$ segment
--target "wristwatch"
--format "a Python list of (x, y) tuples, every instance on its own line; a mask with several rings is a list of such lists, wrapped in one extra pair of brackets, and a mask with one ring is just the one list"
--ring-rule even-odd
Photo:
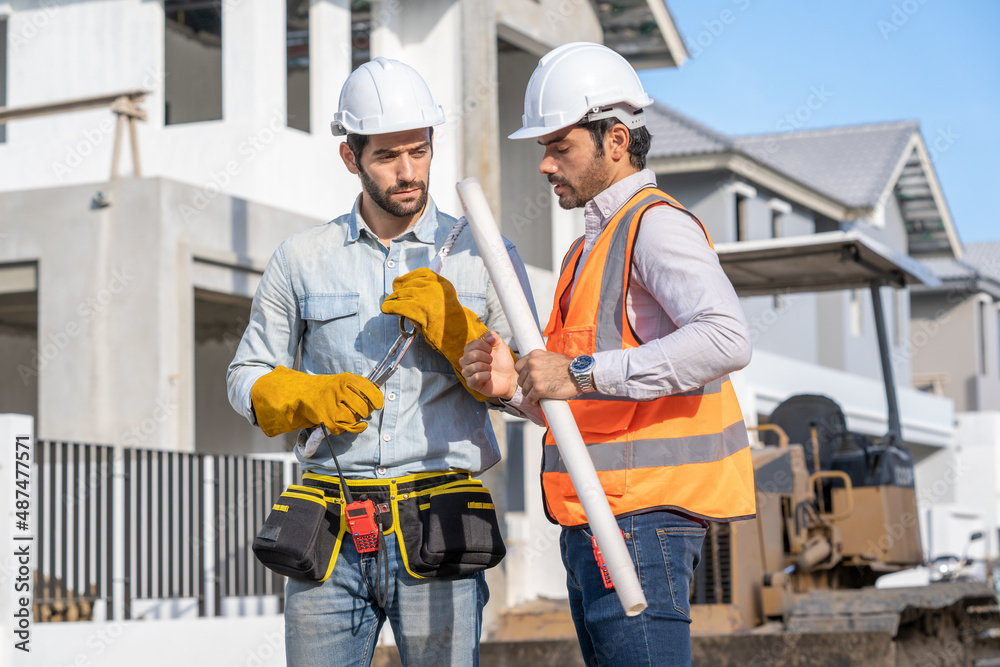
[(583, 393), (596, 391), (593, 376), (593, 370), (596, 362), (593, 356), (584, 354), (576, 357), (571, 361), (569, 368), (570, 373), (577, 384), (581, 388)]

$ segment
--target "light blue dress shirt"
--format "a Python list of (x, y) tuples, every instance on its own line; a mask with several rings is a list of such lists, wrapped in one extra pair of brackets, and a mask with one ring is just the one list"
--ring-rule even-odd
[[(411, 228), (385, 246), (360, 217), (357, 202), (350, 214), (291, 236), (281, 244), (270, 259), (253, 300), (250, 321), (226, 376), (230, 403), (253, 424), (257, 424), (251, 406), (251, 388), (256, 380), (280, 365), (314, 374), (353, 373), (364, 376), (379, 362), (398, 335), (398, 318), (381, 313), (380, 304), (392, 291), (392, 280), (417, 268), (429, 266), (457, 219), (439, 212), (430, 198), (424, 213)], [(370, 416), (367, 429), (359, 434), (345, 433), (332, 437), (339, 462), (349, 478), (391, 478), (413, 473), (459, 469), (479, 474), (501, 458), (485, 404), (476, 401), (459, 382), (448, 360), (425, 343), (419, 334), (396, 372), (383, 387), (385, 406)], [(487, 327), (498, 332), (513, 349), (512, 334), (469, 229), (462, 230), (440, 272), (454, 285), (462, 304), (477, 314)], [(336, 469), (324, 444), (308, 459), (295, 449), (303, 468), (323, 473)], [(508, 252), (529, 302), (533, 303), (523, 263), (513, 245), (507, 242)]]

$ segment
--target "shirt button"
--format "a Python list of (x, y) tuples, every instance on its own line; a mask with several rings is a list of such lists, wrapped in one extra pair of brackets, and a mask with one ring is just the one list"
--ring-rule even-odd
[(390, 259), (386, 262), (387, 267), (391, 268), (395, 267), (396, 264), (394, 260)]
[(602, 213), (605, 216), (609, 216), (611, 213), (612, 212), (608, 209), (604, 209), (603, 208)]
[(387, 396), (386, 398), (391, 401), (394, 401), (396, 397), (395, 393), (394, 392), (390, 392)]
[(617, 393), (617, 388), (612, 386), (613, 387), (609, 387), (608, 392), (608, 393), (612, 395), (616, 395)]
[(379, 466), (376, 470), (378, 475), (385, 475), (386, 473), (386, 468), (383, 466)]
[(391, 440), (391, 435), (387, 434), (384, 434), (382, 437), (383, 441), (388, 442)]

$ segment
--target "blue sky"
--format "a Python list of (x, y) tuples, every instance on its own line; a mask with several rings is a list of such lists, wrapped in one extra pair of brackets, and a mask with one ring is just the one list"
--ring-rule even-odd
[[(647, 91), (656, 99), (727, 135), (751, 134), (902, 120), (918, 120), (957, 230), (963, 243), (1000, 239), (1000, 67), (1000, 3), (989, 0), (819, 0), (668, 0), (667, 4), (692, 56), (680, 69), (647, 70), (640, 74)], [(815, 109), (793, 115), (818, 90), (826, 100)]]

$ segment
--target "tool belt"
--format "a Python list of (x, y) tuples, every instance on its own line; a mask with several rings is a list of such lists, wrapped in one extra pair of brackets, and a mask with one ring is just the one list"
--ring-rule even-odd
[[(491, 495), (486, 487), (467, 472), (423, 473), (385, 480), (345, 480), (352, 498), (359, 501), (372, 500), (382, 535), (395, 533), (406, 571), (416, 578), (444, 578), (465, 576), (497, 565), (506, 553)], [(345, 502), (339, 477), (307, 472), (301, 485), (291, 485), (279, 498), (254, 541), (254, 553), (264, 565), (280, 574), (308, 581), (325, 581), (331, 574), (344, 538), (353, 538), (344, 510)]]

